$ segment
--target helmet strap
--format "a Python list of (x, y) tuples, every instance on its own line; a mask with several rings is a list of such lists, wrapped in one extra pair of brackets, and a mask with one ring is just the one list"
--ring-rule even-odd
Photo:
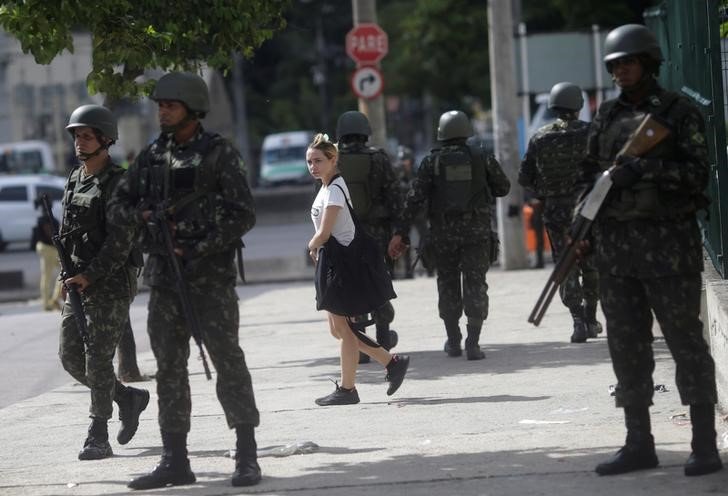
[(104, 150), (108, 150), (113, 143), (113, 141), (109, 141), (108, 143), (100, 145), (97, 149), (89, 154), (84, 153), (80, 152), (76, 153), (76, 157), (81, 161), (85, 162), (97, 156)]

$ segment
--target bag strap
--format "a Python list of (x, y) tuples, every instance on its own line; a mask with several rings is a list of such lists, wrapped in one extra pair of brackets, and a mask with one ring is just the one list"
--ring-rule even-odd
[[(360, 222), (355, 213), (352, 206), (349, 201), (343, 189), (339, 184), (332, 185), (338, 187), (341, 191), (344, 197), (347, 206), (352, 218), (354, 224), (357, 231), (361, 230), (360, 229)], [(337, 176), (334, 176), (333, 181)]]

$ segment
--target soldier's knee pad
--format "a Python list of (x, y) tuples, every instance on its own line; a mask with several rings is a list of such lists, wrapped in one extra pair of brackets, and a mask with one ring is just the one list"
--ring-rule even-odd
[(394, 319), (395, 313), (392, 303), (388, 302), (371, 314), (374, 319), (376, 324), (381, 325), (387, 325), (391, 323)]

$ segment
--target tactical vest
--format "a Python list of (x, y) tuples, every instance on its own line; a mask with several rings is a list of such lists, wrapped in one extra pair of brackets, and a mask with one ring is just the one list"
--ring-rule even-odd
[(354, 211), (358, 219), (366, 222), (369, 218), (372, 207), (372, 188), (370, 182), (370, 173), (372, 166), (372, 152), (363, 151), (365, 152), (343, 153), (340, 154), (338, 160), (338, 168), (345, 181), (350, 193), (351, 201)]
[[(215, 168), (222, 147), (215, 145), (220, 139), (219, 135), (205, 132), (185, 149), (185, 158), (179, 162), (172, 163), (173, 139), (160, 140), (143, 156), (135, 176), (130, 179), (133, 197), (140, 198), (141, 203), (153, 207), (163, 205), (170, 211), (172, 219), (176, 224), (175, 236), (177, 240), (196, 240), (206, 237), (214, 225), (215, 210), (220, 204), (218, 200), (219, 187), (216, 183)], [(149, 240), (145, 240), (145, 249), (151, 249)]]
[(441, 215), (456, 215), (474, 212), (479, 207), (487, 207), (488, 189), (486, 177), (485, 165), (476, 159), (468, 146), (464, 145), (455, 147), (448, 147), (434, 151), (434, 190), (430, 210), (430, 214)]
[(566, 129), (556, 129), (548, 130), (538, 138), (538, 153), (536, 167), (538, 171), (537, 194), (540, 197), (570, 196), (574, 195), (574, 184), (580, 172), (580, 161), (584, 158), (588, 131), (588, 124), (581, 121), (572, 121)]
[(100, 176), (95, 176), (83, 182), (81, 178), (82, 171), (81, 167), (74, 169), (69, 176), (63, 200), (64, 210), (61, 233), (64, 245), (76, 267), (82, 269), (90, 263), (100, 250), (107, 236), (105, 209), (108, 198), (109, 189), (114, 187), (124, 170), (112, 163)]
[[(619, 220), (672, 218), (695, 212), (698, 208), (697, 202), (702, 199), (675, 192), (661, 191), (654, 181), (638, 181), (629, 188), (618, 189), (611, 193), (608, 203), (604, 206), (600, 215), (605, 218), (613, 218)], [(674, 104), (678, 99), (678, 95), (670, 91), (649, 98), (657, 98), (655, 108), (647, 111), (636, 111), (631, 115), (624, 113), (617, 123), (615, 120), (617, 111), (615, 102), (609, 102), (611, 105), (601, 110), (606, 112), (605, 124), (599, 136), (600, 165), (605, 169), (611, 166), (613, 159), (639, 125), (647, 112), (677, 123), (680, 116), (672, 115), (673, 119), (668, 119), (669, 114), (674, 114)], [(644, 158), (671, 158), (680, 155), (674, 136), (670, 136), (646, 154)]]

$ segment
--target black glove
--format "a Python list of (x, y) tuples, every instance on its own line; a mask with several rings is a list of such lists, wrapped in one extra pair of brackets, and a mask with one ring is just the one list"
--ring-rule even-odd
[(641, 160), (636, 157), (627, 157), (621, 156), (617, 159), (615, 168), (611, 170), (610, 175), (614, 185), (617, 188), (628, 188), (630, 187), (640, 180), (644, 172), (641, 166)]

